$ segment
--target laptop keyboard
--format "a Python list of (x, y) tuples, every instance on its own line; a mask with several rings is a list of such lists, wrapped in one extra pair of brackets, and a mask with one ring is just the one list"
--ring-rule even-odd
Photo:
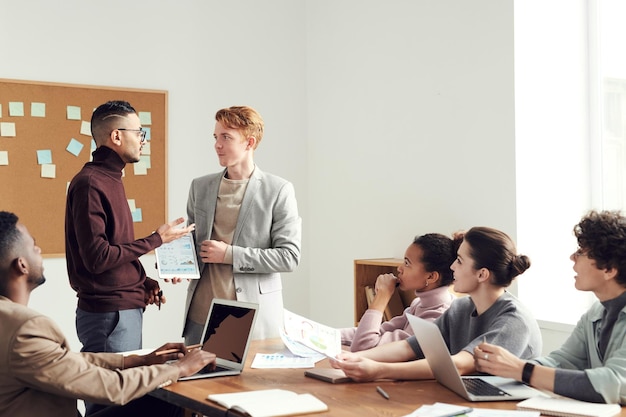
[(510, 396), (509, 394), (503, 391), (499, 388), (489, 383), (482, 379), (478, 378), (463, 378), (462, 380), (468, 392), (474, 395), (479, 396)]
[(224, 371), (228, 371), (232, 370), (231, 368), (221, 367), (223, 366), (216, 365), (215, 368), (210, 368), (212, 367), (208, 366), (202, 369), (199, 373), (206, 374), (207, 374)]

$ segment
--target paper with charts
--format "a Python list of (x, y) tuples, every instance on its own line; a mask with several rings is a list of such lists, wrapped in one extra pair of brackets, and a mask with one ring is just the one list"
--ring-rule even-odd
[(285, 309), (284, 312), (284, 329), (287, 336), (291, 339), (308, 347), (329, 357), (334, 358), (341, 352), (341, 337), (339, 329), (334, 328), (320, 324), (314, 321), (291, 312)]

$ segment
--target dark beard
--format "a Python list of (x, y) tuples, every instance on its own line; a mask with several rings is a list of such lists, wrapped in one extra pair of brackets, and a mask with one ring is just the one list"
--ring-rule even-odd
[(29, 278), (29, 282), (30, 282), (35, 285), (34, 286), (33, 288), (40, 286), (45, 283), (46, 279), (44, 275), (43, 274), (38, 278)]

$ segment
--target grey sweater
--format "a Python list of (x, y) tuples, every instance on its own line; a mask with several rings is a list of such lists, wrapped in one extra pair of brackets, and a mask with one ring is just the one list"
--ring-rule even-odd
[[(542, 340), (539, 326), (530, 311), (516, 298), (507, 291), (486, 311), (478, 316), (474, 304), (469, 296), (456, 299), (445, 313), (434, 322), (438, 326), (451, 354), (453, 355), (463, 350), (473, 354), (474, 347), (485, 341), (505, 348), (522, 359), (529, 359), (540, 355), (542, 348)], [(419, 360), (424, 357), (416, 338), (413, 336), (407, 339)]]

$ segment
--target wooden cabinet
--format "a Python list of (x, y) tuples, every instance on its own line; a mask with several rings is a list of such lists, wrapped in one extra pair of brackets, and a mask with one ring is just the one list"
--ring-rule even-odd
[[(397, 269), (404, 261), (403, 259), (391, 258), (382, 258), (378, 259), (358, 259), (354, 261), (354, 285), (355, 327), (368, 307), (365, 291), (365, 286), (374, 286), (376, 280), (379, 275), (387, 273), (392, 273), (397, 276)], [(415, 291), (399, 291), (402, 300), (405, 308), (409, 306), (411, 302), (415, 297)]]

